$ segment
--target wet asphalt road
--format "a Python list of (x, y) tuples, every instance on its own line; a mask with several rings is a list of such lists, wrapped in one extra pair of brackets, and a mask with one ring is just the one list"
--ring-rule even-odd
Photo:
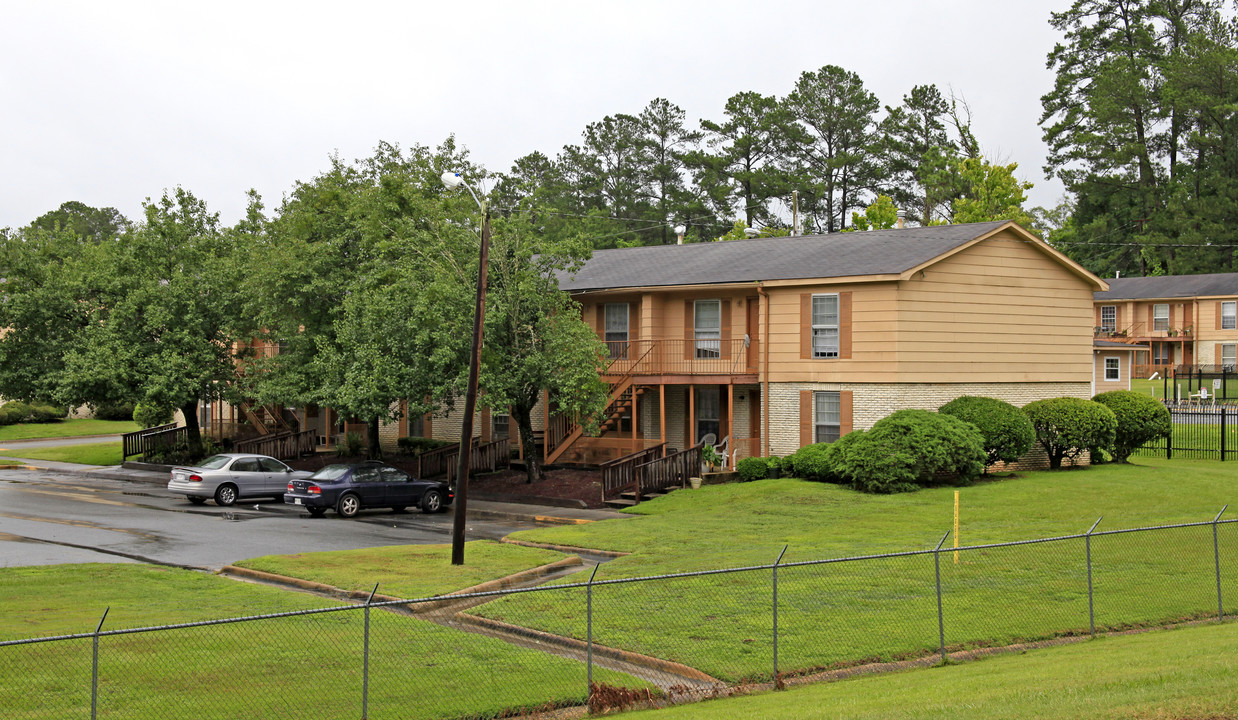
[[(415, 510), (398, 514), (387, 509), (365, 510), (355, 519), (344, 520), (329, 512), (325, 518), (311, 518), (305, 510), (268, 500), (241, 502), (230, 508), (217, 507), (211, 502), (199, 507), (157, 485), (47, 471), (0, 470), (0, 567), (89, 562), (146, 562), (211, 569), (254, 556), (393, 545), (450, 543), (451, 512), (428, 516)], [(468, 523), (467, 539), (498, 539), (516, 530), (534, 527), (532, 522), (479, 520)]]

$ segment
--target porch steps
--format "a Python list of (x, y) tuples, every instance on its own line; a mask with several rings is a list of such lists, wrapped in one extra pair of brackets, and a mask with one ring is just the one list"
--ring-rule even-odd
[(613, 498), (603, 501), (608, 506), (614, 508), (622, 508), (635, 506), (637, 503), (634, 499), (628, 498)]

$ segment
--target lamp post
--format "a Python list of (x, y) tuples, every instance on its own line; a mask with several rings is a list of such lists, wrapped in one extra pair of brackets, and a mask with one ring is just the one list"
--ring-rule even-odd
[(452, 538), (452, 565), (464, 565), (464, 551), (468, 478), (483, 336), (483, 330), (490, 235), (490, 215), (487, 207), (458, 172), (446, 171), (440, 177), (449, 190), (464, 186), (477, 202), (482, 214), (481, 242), (471, 354), (462, 425), (458, 469), (456, 478)]

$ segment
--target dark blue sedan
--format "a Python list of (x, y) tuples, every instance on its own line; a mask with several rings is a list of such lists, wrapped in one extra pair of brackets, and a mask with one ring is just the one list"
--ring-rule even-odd
[(294, 479), (288, 483), (284, 500), (286, 504), (304, 506), (312, 516), (319, 517), (332, 507), (341, 517), (352, 518), (363, 508), (386, 507), (399, 512), (411, 506), (417, 506), (427, 513), (442, 512), (454, 499), (452, 488), (445, 482), (420, 480), (399, 469), (375, 461), (357, 464), (334, 464), (326, 466), (305, 479)]

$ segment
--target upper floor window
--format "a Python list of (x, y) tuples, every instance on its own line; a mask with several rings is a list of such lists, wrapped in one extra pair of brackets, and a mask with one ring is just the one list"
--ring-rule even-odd
[(1101, 318), (1100, 327), (1103, 332), (1114, 332), (1116, 329), (1116, 306), (1101, 306)]
[(835, 294), (825, 294), (819, 295), (813, 294), (812, 299), (812, 358), (839, 358), (839, 296)]
[(1153, 331), (1166, 331), (1170, 329), (1169, 324), (1170, 308), (1169, 304), (1153, 304)]
[(697, 300), (694, 304), (694, 329), (695, 357), (699, 359), (721, 357), (721, 300)]
[(840, 437), (841, 419), (840, 393), (836, 391), (819, 391), (813, 393), (813, 432), (814, 442), (834, 442)]
[(627, 303), (607, 303), (604, 307), (604, 338), (612, 358), (626, 357), (627, 343), (629, 339), (629, 307)]
[(1238, 302), (1232, 301), (1226, 301), (1221, 303), (1221, 329), (1238, 329)]
[(1105, 373), (1104, 377), (1106, 381), (1116, 381), (1120, 380), (1120, 358), (1114, 357), (1105, 357)]

